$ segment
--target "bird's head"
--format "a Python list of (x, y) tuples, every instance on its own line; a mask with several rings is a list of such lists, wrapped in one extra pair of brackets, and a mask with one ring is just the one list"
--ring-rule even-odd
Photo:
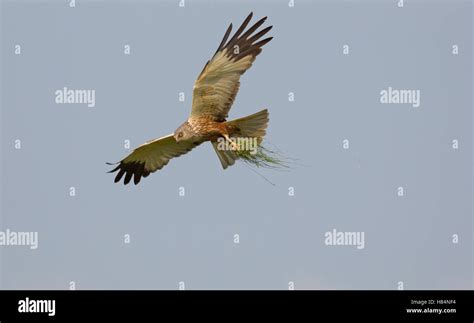
[(184, 122), (181, 126), (176, 129), (173, 136), (177, 142), (189, 140), (194, 136), (194, 131), (193, 133), (191, 126), (187, 123), (189, 122)]

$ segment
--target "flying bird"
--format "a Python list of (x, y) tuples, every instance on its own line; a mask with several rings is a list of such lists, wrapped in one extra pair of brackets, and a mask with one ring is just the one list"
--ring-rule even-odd
[(191, 114), (186, 121), (171, 134), (145, 143), (138, 147), (130, 154), (118, 163), (109, 173), (117, 172), (115, 179), (116, 184), (125, 176), (123, 184), (128, 184), (133, 177), (134, 183), (138, 184), (142, 177), (146, 177), (167, 165), (170, 159), (183, 155), (199, 145), (207, 141), (211, 142), (224, 170), (234, 164), (239, 157), (238, 151), (231, 149), (219, 149), (218, 140), (225, 140), (234, 148), (236, 142), (231, 140), (236, 137), (255, 138), (260, 143), (265, 135), (269, 119), (267, 108), (254, 114), (238, 119), (227, 121), (229, 111), (239, 90), (241, 75), (250, 68), (262, 49), (273, 37), (269, 37), (262, 40), (263, 36), (271, 30), (272, 26), (257, 30), (266, 21), (267, 17), (262, 18), (246, 30), (254, 13), (250, 13), (232, 37), (229, 40), (232, 30), (232, 23), (227, 29), (222, 40), (213, 56), (205, 65), (194, 84)]

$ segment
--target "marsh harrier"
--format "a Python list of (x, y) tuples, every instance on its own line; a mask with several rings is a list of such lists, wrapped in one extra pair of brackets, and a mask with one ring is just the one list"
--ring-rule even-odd
[(266, 132), (269, 119), (267, 108), (254, 114), (238, 119), (227, 121), (228, 114), (239, 89), (241, 75), (251, 67), (256, 57), (262, 51), (262, 47), (273, 38), (260, 39), (272, 29), (272, 25), (258, 31), (259, 27), (264, 23), (267, 17), (262, 18), (252, 26), (246, 30), (253, 15), (251, 12), (240, 27), (230, 39), (232, 23), (228, 28), (221, 42), (212, 58), (206, 64), (194, 84), (191, 114), (187, 120), (172, 134), (146, 142), (122, 160), (118, 164), (111, 172), (118, 172), (115, 178), (115, 182), (119, 182), (125, 175), (124, 184), (128, 184), (133, 177), (134, 183), (138, 184), (142, 178), (162, 168), (173, 158), (184, 154), (206, 141), (211, 142), (224, 169), (234, 164), (239, 157), (236, 151), (232, 149), (219, 149), (218, 141), (223, 139), (236, 146), (232, 139), (237, 137), (254, 138), (260, 143)]

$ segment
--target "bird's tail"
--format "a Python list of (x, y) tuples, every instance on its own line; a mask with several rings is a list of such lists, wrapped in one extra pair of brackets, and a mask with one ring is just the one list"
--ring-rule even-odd
[(254, 114), (241, 118), (226, 122), (228, 126), (232, 127), (237, 129), (234, 136), (238, 136), (252, 138), (257, 138), (259, 144), (262, 140), (266, 133), (266, 129), (268, 125), (269, 119), (269, 114), (267, 108)]
[[(226, 122), (226, 126), (233, 130), (232, 133), (232, 137), (237, 139), (242, 138), (242, 143), (248, 144), (246, 148), (252, 148), (256, 150), (262, 141), (265, 135), (269, 120), (268, 110), (264, 109), (254, 114), (241, 118)], [(213, 146), (224, 169), (234, 164), (236, 160), (241, 157), (245, 157), (249, 150), (243, 150), (221, 149), (218, 142), (212, 142)], [(249, 145), (248, 140), (252, 140)], [(241, 145), (240, 144), (237, 140), (237, 145)]]
[(239, 158), (237, 154), (233, 151), (227, 150), (222, 150), (218, 147), (218, 143), (216, 142), (212, 142), (213, 147), (220, 161), (223, 168), (224, 169), (235, 164), (235, 161)]

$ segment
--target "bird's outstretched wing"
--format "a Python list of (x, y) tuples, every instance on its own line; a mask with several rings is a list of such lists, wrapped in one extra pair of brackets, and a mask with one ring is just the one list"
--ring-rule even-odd
[(240, 77), (246, 70), (250, 68), (256, 57), (262, 50), (262, 46), (269, 42), (273, 38), (270, 37), (260, 40), (273, 26), (267, 27), (256, 33), (254, 33), (265, 21), (267, 17), (261, 19), (246, 31), (244, 32), (252, 17), (253, 13), (250, 13), (231, 39), (227, 41), (232, 29), (232, 23), (228, 28), (216, 52), (210, 61), (208, 61), (200, 74), (194, 84), (192, 109), (190, 118), (194, 118), (205, 117), (217, 121), (224, 121), (227, 117), (229, 111), (239, 89), (240, 81)]
[(119, 165), (108, 173), (118, 172), (115, 178), (115, 182), (119, 182), (125, 174), (124, 184), (128, 184), (133, 176), (135, 185), (140, 182), (141, 177), (146, 177), (150, 174), (162, 168), (173, 158), (185, 154), (200, 144), (200, 142), (184, 141), (176, 142), (176, 141), (172, 134), (167, 136), (149, 141), (138, 147), (130, 154), (117, 164)]

